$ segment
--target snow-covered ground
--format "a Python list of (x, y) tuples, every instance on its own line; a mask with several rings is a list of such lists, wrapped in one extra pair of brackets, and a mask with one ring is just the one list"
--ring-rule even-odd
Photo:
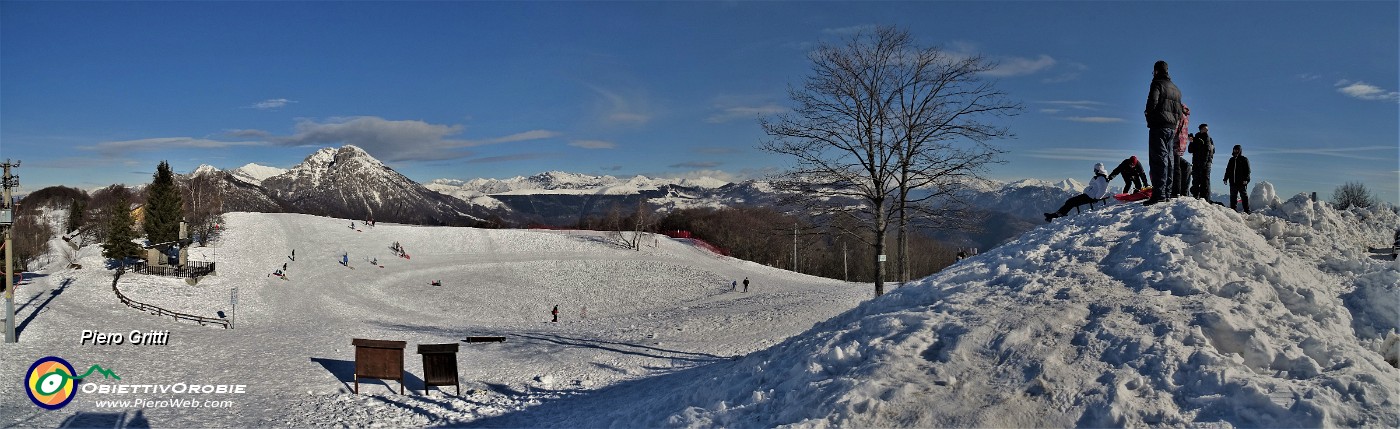
[[(83, 368), (98, 363), (122, 375), (120, 383), (95, 376), (94, 384), (247, 384), (248, 394), (207, 396), (234, 402), (228, 408), (97, 408), (95, 401), (120, 395), (83, 394), (61, 411), (44, 411), (28, 403), (18, 383), (0, 383), (4, 425), (43, 426), (117, 418), (164, 426), (383, 426), (468, 425), (499, 427), (1009, 427), (1189, 425), (1193, 426), (1400, 426), (1400, 371), (1385, 360), (1400, 356), (1400, 263), (1368, 253), (1368, 247), (1388, 247), (1400, 219), (1389, 207), (1338, 211), (1300, 196), (1280, 203), (1269, 189), (1255, 188), (1255, 214), (1244, 215), (1202, 201), (1182, 199), (1147, 207), (1127, 203), (1069, 216), (872, 301), (869, 286), (813, 278), (713, 255), (661, 237), (639, 251), (620, 249), (594, 233), (490, 230), (383, 225), (357, 232), (343, 220), (284, 214), (232, 214), (218, 251), (219, 273), (191, 286), (175, 280), (124, 277), (119, 287), (131, 297), (204, 314), (227, 311), (228, 289), (239, 287), (237, 329), (225, 330), (156, 318), (117, 304), (94, 246), (82, 251), (83, 270), (53, 268), (19, 291), (21, 343), (0, 347), (0, 374), (18, 380), (30, 363), (43, 356), (58, 355)], [(398, 395), (398, 382), (361, 382), (362, 395), (349, 394), (353, 369), (352, 337), (407, 341), (408, 395)], [(506, 343), (463, 344), (458, 357), (464, 393), (422, 392), (416, 344), (455, 342), (469, 335), (506, 335)], [(81, 330), (171, 330), (169, 346), (79, 345)], [(729, 291), (729, 281), (747, 276), (755, 282), (748, 294)], [(413, 259), (394, 258), (387, 246), (400, 240)], [(289, 281), (266, 276), (288, 261)], [(547, 323), (554, 304), (560, 305), (560, 323)], [(338, 265), (340, 252), (348, 252), (352, 269)]]
[[(76, 271), (56, 263), (17, 291), (20, 343), (0, 346), (0, 373), (16, 381), (1, 385), (3, 425), (56, 426), (69, 419), (89, 425), (115, 414), (131, 420), (136, 414), (153, 426), (276, 426), (371, 425), (412, 426), (469, 422), (615, 384), (731, 359), (769, 346), (852, 307), (871, 295), (869, 286), (805, 276), (716, 255), (664, 237), (644, 240), (641, 251), (623, 249), (599, 233), (428, 227), (381, 224), (372, 228), (349, 229), (350, 221), (293, 214), (226, 214), (227, 230), (217, 247), (194, 249), (192, 260), (217, 260), (218, 273), (191, 286), (182, 279), (128, 274), (117, 284), (129, 299), (205, 317), (236, 316), (236, 329), (228, 330), (158, 317), (120, 305), (111, 289), (111, 277), (96, 245), (82, 249), (77, 259), (85, 268)], [(164, 399), (170, 395), (110, 395), (78, 393), (76, 401), (59, 411), (44, 411), (29, 403), (19, 382), (32, 361), (50, 355), (62, 357), (83, 371), (94, 363), (117, 372), (122, 381), (89, 379), (93, 383), (159, 384), (164, 383), (247, 384), (244, 395), (208, 395), (210, 399), (234, 401), (230, 409), (98, 408), (96, 399)], [(401, 397), (397, 382), (361, 382), (362, 395), (352, 394), (353, 337), (406, 341), (407, 387), (419, 393)], [(469, 335), (506, 335), (506, 343), (463, 344), (459, 356), (463, 396), (421, 392), (422, 364), (415, 345), (458, 342)], [(125, 334), (131, 331), (170, 330), (169, 346), (80, 345), (83, 329)], [(752, 280), (749, 293), (731, 292), (732, 281)], [(412, 259), (397, 258), (389, 248), (399, 241)], [(230, 305), (230, 289), (237, 287), (239, 298), (236, 315)], [(288, 281), (267, 275), (287, 264)], [(560, 323), (549, 323), (552, 306), (560, 306)], [(339, 265), (341, 253), (348, 252), (351, 268)]]

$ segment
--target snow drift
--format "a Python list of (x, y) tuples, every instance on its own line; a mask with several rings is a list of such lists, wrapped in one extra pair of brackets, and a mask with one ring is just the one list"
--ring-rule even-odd
[(871, 427), (967, 427), (1122, 426), (1208, 424), (1227, 426), (1395, 426), (1400, 423), (1400, 371), (1387, 362), (1400, 315), (1400, 263), (1368, 258), (1366, 246), (1386, 243), (1400, 222), (1392, 207), (1339, 211), (1301, 196), (1245, 216), (1200, 200), (1179, 200), (1150, 207), (1123, 205), (1069, 217), (1030, 232), (1012, 242), (849, 311), (777, 345), (735, 360), (624, 384), (478, 423), (495, 426)]

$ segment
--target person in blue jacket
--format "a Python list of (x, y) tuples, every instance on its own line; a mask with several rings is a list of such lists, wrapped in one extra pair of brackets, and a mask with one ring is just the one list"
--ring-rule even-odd
[(1102, 163), (1096, 163), (1094, 166), (1094, 176), (1084, 190), (1082, 194), (1072, 197), (1066, 201), (1058, 211), (1049, 213), (1044, 213), (1046, 221), (1050, 223), (1053, 219), (1067, 215), (1069, 211), (1081, 205), (1088, 204), (1105, 198), (1108, 194), (1108, 188), (1107, 173)]

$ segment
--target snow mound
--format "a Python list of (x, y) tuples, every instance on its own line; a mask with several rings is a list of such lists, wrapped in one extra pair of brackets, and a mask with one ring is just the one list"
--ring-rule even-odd
[[(1185, 425), (1256, 426), (1400, 426), (1400, 372), (1385, 357), (1400, 354), (1394, 332), (1400, 325), (1400, 263), (1369, 258), (1365, 247), (1388, 242), (1400, 220), (1392, 207), (1340, 211), (1298, 197), (1248, 216), (1199, 200), (1177, 200), (1153, 206), (1119, 205), (1075, 216), (1033, 230), (1014, 241), (851, 310), (775, 346), (735, 360), (627, 384), (486, 421), (488, 425), (542, 426), (588, 422), (586, 426), (776, 427), (1024, 427)], [(1255, 195), (1267, 197), (1273, 190), (1260, 184)]]

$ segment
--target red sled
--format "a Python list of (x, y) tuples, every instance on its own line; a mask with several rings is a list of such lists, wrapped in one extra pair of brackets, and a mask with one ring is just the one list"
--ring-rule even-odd
[(1151, 198), (1152, 194), (1152, 187), (1147, 187), (1133, 193), (1121, 193), (1114, 195), (1115, 199), (1121, 202), (1131, 202), (1143, 200)]

